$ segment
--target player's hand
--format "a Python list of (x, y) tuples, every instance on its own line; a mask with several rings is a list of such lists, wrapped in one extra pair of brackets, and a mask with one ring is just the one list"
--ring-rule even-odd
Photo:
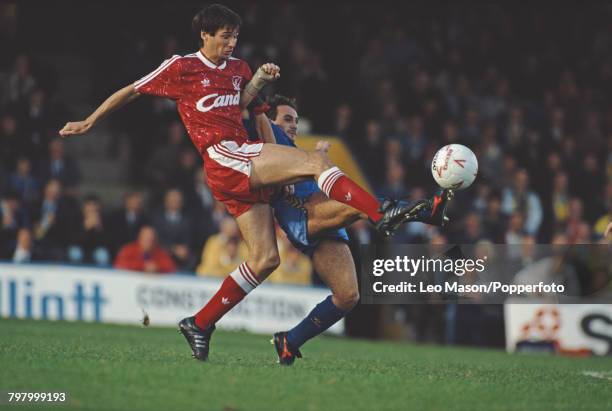
[(608, 238), (612, 232), (612, 221), (611, 224), (610, 222), (605, 230), (604, 238)]
[(266, 63), (261, 66), (257, 71), (255, 75), (257, 77), (266, 83), (271, 82), (277, 80), (280, 76), (280, 67), (272, 63)]
[(321, 151), (325, 153), (328, 153), (331, 147), (331, 143), (325, 140), (319, 140), (316, 145), (316, 149), (317, 151)]
[(68, 122), (59, 132), (60, 136), (65, 137), (75, 135), (79, 135), (87, 133), (93, 125), (90, 121), (78, 121), (76, 122)]

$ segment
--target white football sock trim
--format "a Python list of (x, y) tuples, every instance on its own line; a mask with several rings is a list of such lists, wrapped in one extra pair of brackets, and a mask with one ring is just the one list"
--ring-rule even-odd
[(254, 290), (258, 284), (254, 279), (247, 275), (243, 266), (244, 263), (240, 265), (240, 266), (230, 273), (230, 275), (233, 279), (240, 287), (243, 291), (247, 294)]
[(319, 187), (328, 197), (332, 187), (336, 180), (343, 175), (342, 171), (338, 167), (334, 166), (320, 174), (317, 182)]

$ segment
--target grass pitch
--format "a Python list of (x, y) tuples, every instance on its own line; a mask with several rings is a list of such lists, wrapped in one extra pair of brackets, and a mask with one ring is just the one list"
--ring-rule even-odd
[[(273, 348), (269, 343), (270, 336), (218, 331), (213, 336), (210, 362), (202, 363), (191, 359), (189, 349), (182, 336), (171, 328), (145, 328), (82, 323), (0, 320), (0, 390), (31, 391), (66, 391), (71, 399), (66, 406), (18, 405), (12, 409), (131, 410), (155, 411), (205, 410), (488, 410), (610, 410), (612, 406), (612, 358), (562, 358), (547, 356), (508, 355), (499, 351), (453, 348), (361, 341), (323, 337), (311, 341), (303, 347), (304, 358), (291, 367), (279, 367)], [(0, 405), (0, 410), (12, 408)]]

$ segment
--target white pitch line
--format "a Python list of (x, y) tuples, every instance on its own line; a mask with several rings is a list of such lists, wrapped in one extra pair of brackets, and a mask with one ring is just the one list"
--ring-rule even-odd
[(612, 381), (612, 371), (603, 372), (595, 371), (583, 371), (582, 374), (586, 376)]

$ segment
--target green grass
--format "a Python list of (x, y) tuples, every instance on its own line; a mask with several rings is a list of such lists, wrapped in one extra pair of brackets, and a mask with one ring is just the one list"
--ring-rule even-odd
[[(612, 371), (612, 358), (564, 358), (545, 356), (508, 355), (500, 351), (422, 346), (331, 338), (317, 338), (303, 347), (304, 358), (291, 367), (280, 367), (276, 362), (269, 336), (217, 331), (213, 337), (210, 363), (202, 363), (191, 359), (189, 350), (181, 335), (169, 328), (146, 328), (79, 323), (0, 320), (0, 390), (33, 391), (67, 391), (70, 397), (69, 405), (50, 409), (177, 411), (182, 410), (360, 410), (608, 410), (612, 408), (612, 381), (582, 375), (583, 371)], [(30, 408), (20, 404), (16, 409)]]

